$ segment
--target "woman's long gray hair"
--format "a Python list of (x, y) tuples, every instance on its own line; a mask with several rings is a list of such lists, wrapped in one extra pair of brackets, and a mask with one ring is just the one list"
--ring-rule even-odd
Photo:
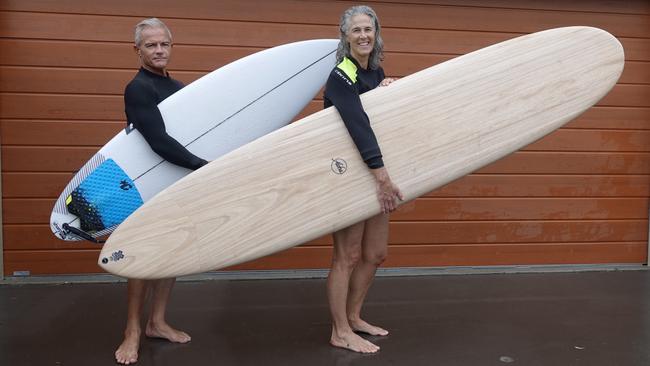
[(368, 6), (362, 5), (360, 6), (355, 6), (348, 9), (342, 14), (340, 21), (340, 40), (336, 54), (337, 62), (341, 62), (344, 57), (350, 57), (350, 46), (347, 41), (346, 36), (350, 26), (350, 22), (353, 16), (360, 14), (363, 14), (369, 16), (375, 27), (375, 41), (374, 46), (369, 58), (369, 68), (373, 69), (377, 69), (383, 59), (383, 47), (384, 43), (380, 31), (381, 27), (377, 16), (373, 9)]

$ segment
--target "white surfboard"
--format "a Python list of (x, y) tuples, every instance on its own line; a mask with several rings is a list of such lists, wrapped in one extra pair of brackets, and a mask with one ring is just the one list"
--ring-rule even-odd
[[(363, 162), (335, 108), (327, 108), (231, 152), (171, 186), (139, 209), (116, 230), (104, 246), (98, 264), (111, 273), (130, 278), (157, 278), (174, 277), (222, 268), (248, 261), (286, 249), (350, 225), (380, 212), (373, 176)], [(494, 45), (440, 64), (364, 94), (361, 99), (379, 141), (389, 173), (408, 201), (486, 165), (546, 135), (594, 105), (615, 85), (623, 69), (624, 53), (621, 44), (606, 31), (588, 27), (567, 27), (531, 34)]]
[[(164, 119), (167, 132), (194, 154), (207, 160), (212, 160), (246, 143), (288, 124), (312, 99), (326, 82), (328, 72), (335, 66), (335, 56), (338, 40), (323, 39), (292, 43), (265, 50), (238, 60), (202, 77), (161, 102), (158, 106)], [(62, 240), (92, 240), (110, 233), (132, 212), (163, 189), (189, 173), (189, 170), (165, 161), (152, 150), (138, 131), (127, 128), (112, 139), (91, 158), (72, 179), (55, 203), (50, 222), (53, 233)]]

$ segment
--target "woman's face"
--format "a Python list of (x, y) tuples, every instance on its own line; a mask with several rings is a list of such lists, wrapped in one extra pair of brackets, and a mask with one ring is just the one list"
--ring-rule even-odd
[(346, 35), (346, 38), (350, 46), (350, 53), (358, 62), (367, 61), (374, 47), (375, 37), (375, 28), (371, 19), (368, 15), (362, 14), (357, 14), (352, 17), (350, 21), (350, 25)]

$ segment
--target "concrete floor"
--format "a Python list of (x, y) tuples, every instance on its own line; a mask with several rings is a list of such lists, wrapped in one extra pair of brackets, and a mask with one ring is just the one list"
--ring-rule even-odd
[[(396, 277), (378, 277), (370, 292), (365, 310), (367, 319), (389, 329), (392, 335), (385, 338), (369, 337), (382, 347), (379, 354), (366, 356), (331, 347), (327, 344), (330, 332), (324, 280), (220, 280), (176, 283), (168, 314), (169, 322), (193, 335), (192, 343), (181, 345), (150, 339), (143, 339), (138, 365), (411, 365), (591, 365), (650, 365), (650, 271), (634, 271)], [(0, 365), (114, 365), (113, 352), (120, 341), (125, 319), (125, 283), (100, 284), (24, 285), (0, 285)]]

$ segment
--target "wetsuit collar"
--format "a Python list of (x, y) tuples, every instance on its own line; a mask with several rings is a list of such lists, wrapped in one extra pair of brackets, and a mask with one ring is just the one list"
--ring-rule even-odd
[(345, 56), (354, 63), (357, 68), (362, 70), (367, 71), (368, 69), (362, 67), (359, 63), (353, 56), (349, 55), (350, 56)]
[(169, 79), (170, 77), (170, 76), (169, 72), (166, 72), (166, 76), (163, 76), (159, 74), (152, 72), (141, 66), (140, 69), (140, 71), (145, 73), (150, 76), (158, 78)]

